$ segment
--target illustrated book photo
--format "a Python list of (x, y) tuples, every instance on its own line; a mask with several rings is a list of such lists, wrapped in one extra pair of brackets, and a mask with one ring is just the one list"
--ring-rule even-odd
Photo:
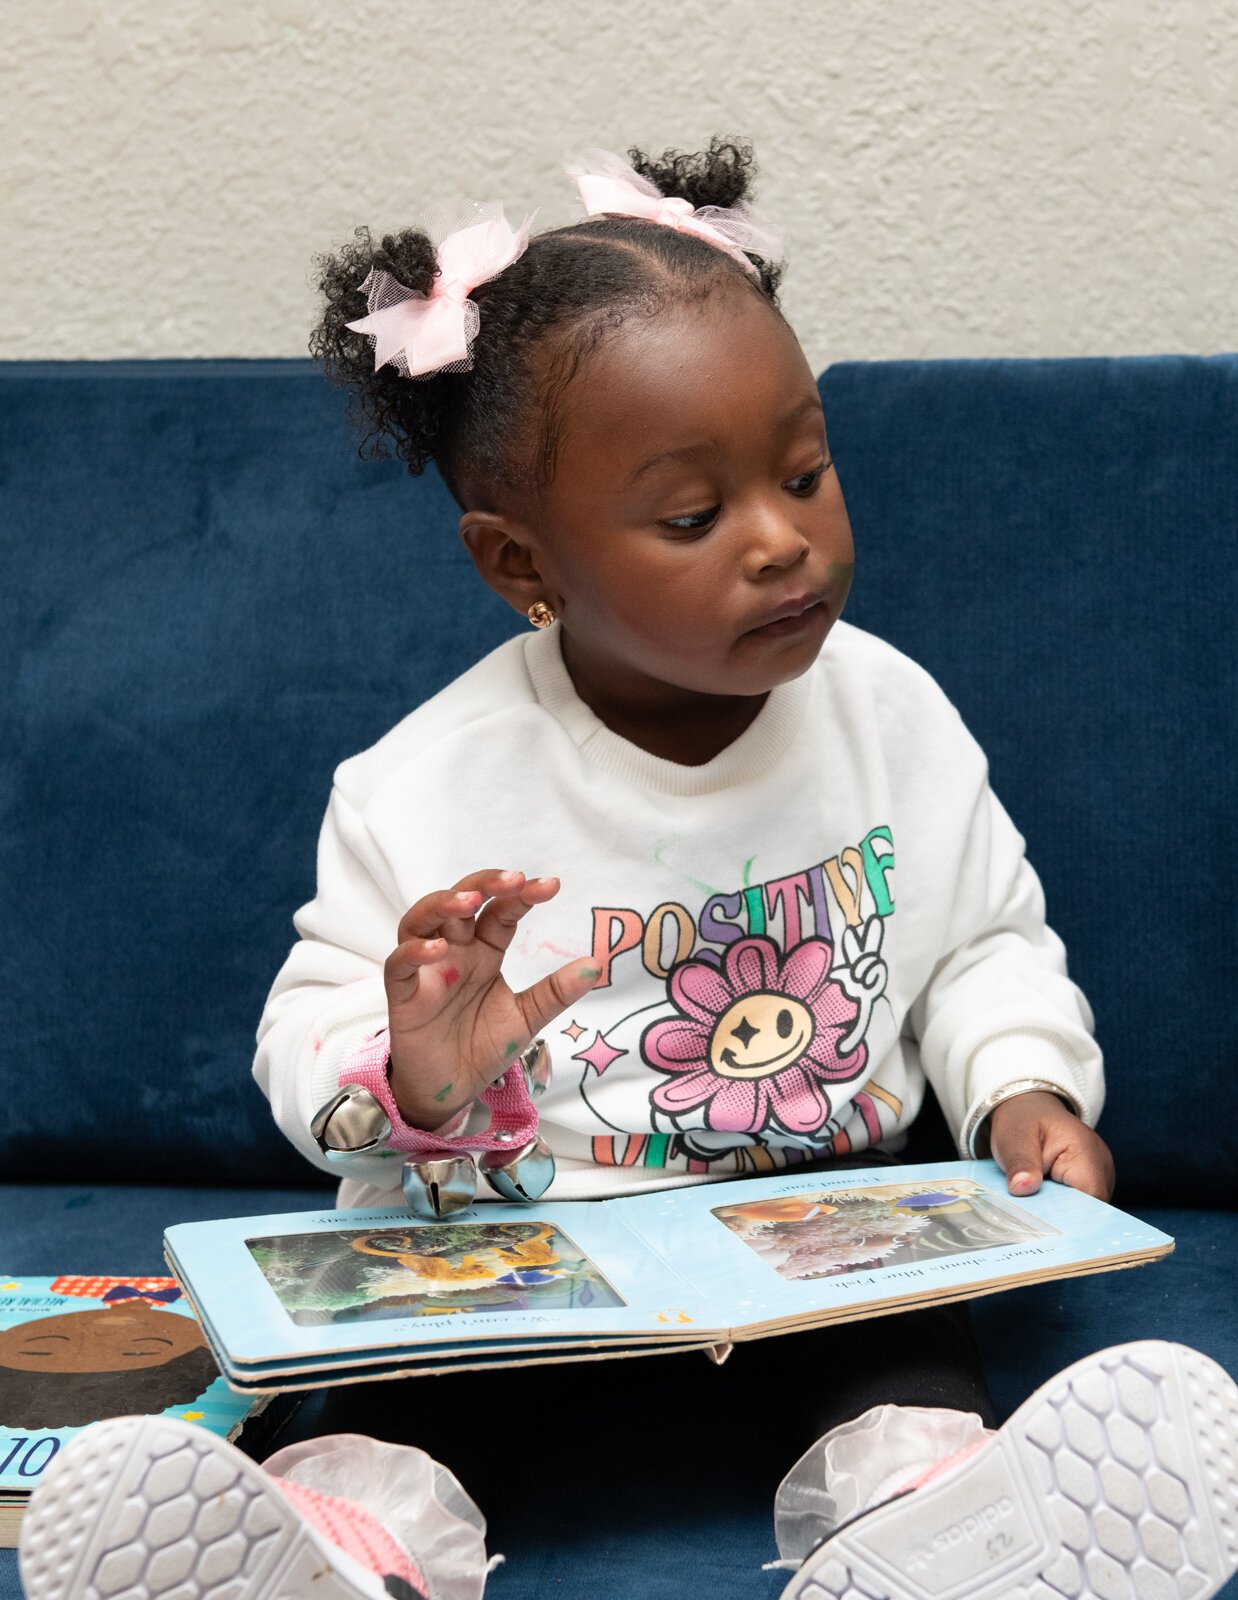
[(225, 1382), (179, 1285), (170, 1277), (65, 1276), (0, 1278), (0, 1546), (15, 1547), (28, 1497), (64, 1444), (86, 1425), (110, 1417), (140, 1413), (174, 1416), (197, 1423), (226, 1438), (235, 1439), (248, 1419), (263, 1408), (263, 1397), (239, 1396)]
[(1113, 1207), (1055, 1182), (1015, 1201), (993, 1161), (964, 1161), (905, 1167), (885, 1166), (704, 1184), (600, 1201), (479, 1204), (446, 1222), (422, 1223), (397, 1210), (326, 1211), (182, 1224), (166, 1230), (164, 1253), (196, 1310), (221, 1370), (236, 1388), (254, 1393), (511, 1364), (700, 1349), (721, 1361), (736, 1342), (980, 1295), (1035, 1282), (1140, 1265), (1170, 1253), (1174, 1240)]

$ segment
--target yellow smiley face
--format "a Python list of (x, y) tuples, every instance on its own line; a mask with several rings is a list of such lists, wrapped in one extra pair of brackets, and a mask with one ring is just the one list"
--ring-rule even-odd
[(803, 1003), (784, 994), (759, 992), (746, 995), (729, 1007), (716, 1024), (710, 1040), (709, 1053), (712, 1070), (724, 1077), (754, 1079), (772, 1075), (791, 1065), (801, 1056), (813, 1037), (814, 1021), (811, 1013)]

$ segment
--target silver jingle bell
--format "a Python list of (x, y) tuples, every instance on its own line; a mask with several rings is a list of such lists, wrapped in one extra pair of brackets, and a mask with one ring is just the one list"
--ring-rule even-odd
[(321, 1151), (330, 1158), (338, 1158), (366, 1152), (384, 1146), (391, 1135), (391, 1122), (381, 1104), (369, 1090), (357, 1084), (347, 1084), (315, 1113), (310, 1125), (310, 1132)]
[(555, 1159), (548, 1145), (536, 1135), (533, 1140), (512, 1157), (503, 1151), (488, 1152), (481, 1160), (482, 1175), (493, 1190), (507, 1200), (526, 1203), (538, 1200), (549, 1187), (555, 1177)]
[(407, 1158), (402, 1165), (401, 1183), (405, 1201), (413, 1215), (424, 1221), (438, 1221), (468, 1207), (474, 1201), (477, 1172), (472, 1155), (465, 1154), (426, 1159)]
[(544, 1040), (538, 1037), (518, 1057), (524, 1070), (527, 1088), (531, 1098), (538, 1099), (550, 1085), (552, 1074), (552, 1065), (549, 1049)]

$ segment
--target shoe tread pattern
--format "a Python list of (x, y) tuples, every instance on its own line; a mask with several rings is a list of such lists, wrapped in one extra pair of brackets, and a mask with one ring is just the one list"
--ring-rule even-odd
[(209, 1432), (165, 1420), (139, 1423), (128, 1419), (99, 1425), (73, 1442), (44, 1482), (24, 1521), (21, 1548), (22, 1575), (28, 1600), (278, 1600), (312, 1591), (316, 1600), (358, 1600), (361, 1591), (341, 1576), (306, 1533), (297, 1513), (259, 1469), (241, 1461)]
[[(784, 1591), (785, 1600), (1009, 1600), (1208, 1600), (1238, 1567), (1238, 1388), (1218, 1365), (1194, 1350), (1151, 1341), (1110, 1350), (1078, 1364), (1047, 1385), (1011, 1418), (1002, 1437), (1050, 1534), (1039, 1571), (1014, 1573), (1001, 1580), (936, 1586), (904, 1572), (897, 1580), (876, 1572), (844, 1531), (820, 1551)], [(890, 1508), (894, 1516), (915, 1516), (915, 1493)]]

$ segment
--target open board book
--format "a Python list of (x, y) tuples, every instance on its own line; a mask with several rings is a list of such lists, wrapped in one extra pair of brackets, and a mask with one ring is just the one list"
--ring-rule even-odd
[(1050, 1182), (1035, 1196), (1013, 1200), (995, 1163), (966, 1161), (773, 1176), (686, 1187), (600, 1201), (477, 1205), (446, 1222), (420, 1223), (401, 1210), (327, 1211), (176, 1225), (165, 1233), (166, 1258), (194, 1305), (221, 1368), (235, 1388), (260, 1392), (500, 1365), (699, 1349), (721, 1361), (732, 1343), (993, 1292), (1034, 1282), (1143, 1264), (1172, 1251), (1173, 1239), (1108, 1205)]
[(63, 1446), (87, 1424), (112, 1416), (141, 1413), (181, 1417), (231, 1439), (266, 1405), (262, 1396), (238, 1396), (224, 1381), (179, 1286), (170, 1277), (34, 1276), (0, 1277), (0, 1546), (15, 1546), (28, 1497)]

